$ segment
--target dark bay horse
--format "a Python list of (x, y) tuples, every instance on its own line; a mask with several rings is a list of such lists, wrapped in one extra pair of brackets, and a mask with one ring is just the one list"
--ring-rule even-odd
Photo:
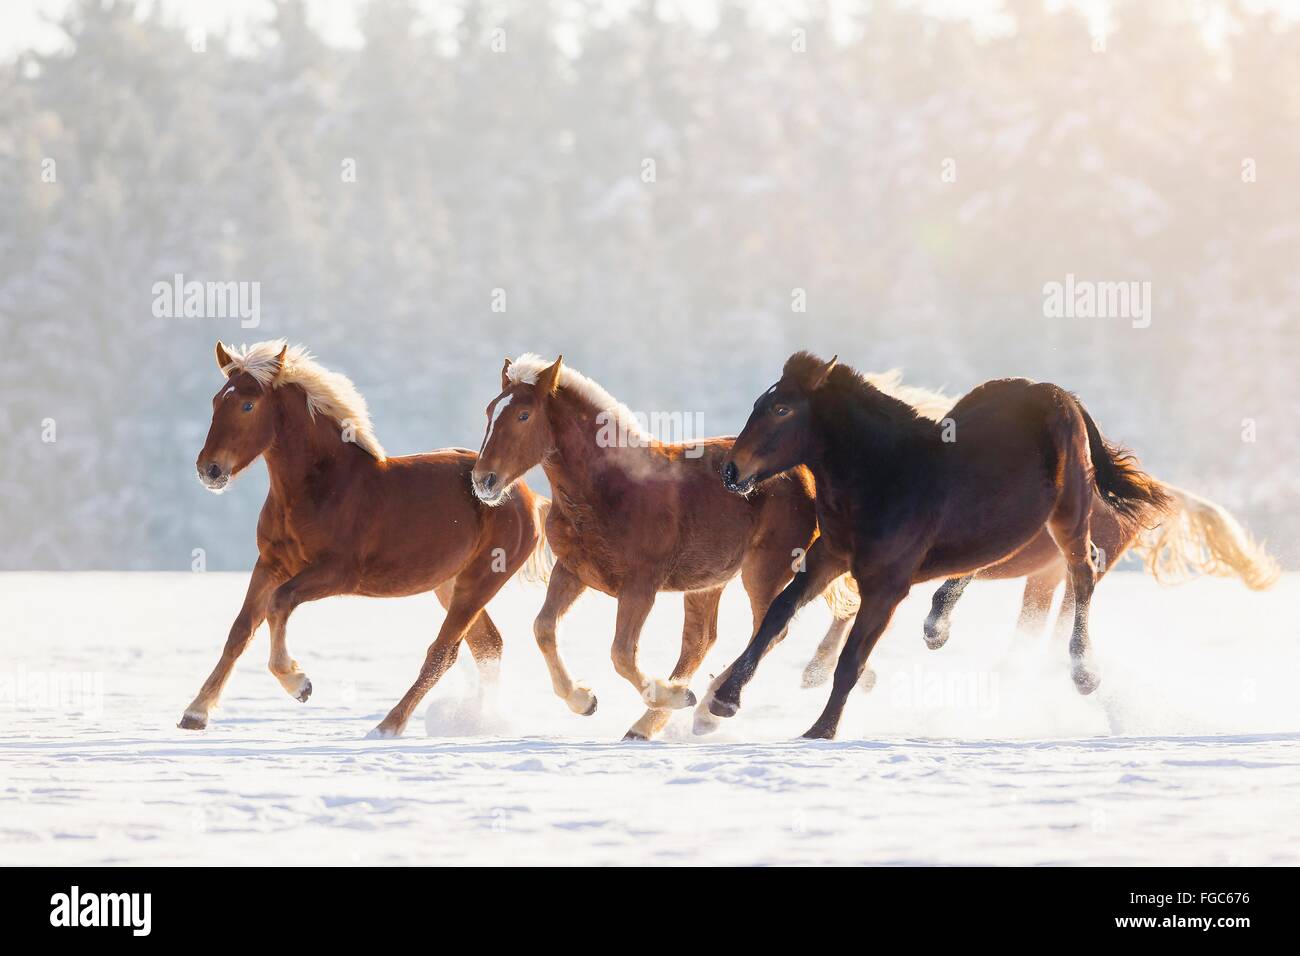
[(807, 465), (814, 474), (820, 535), (808, 553), (806, 567), (772, 604), (745, 651), (712, 685), (699, 710), (729, 718), (738, 711), (741, 692), (767, 650), (780, 640), (796, 610), (846, 569), (855, 577), (862, 603), (836, 666), (830, 700), (805, 737), (834, 738), (849, 691), (858, 682), (875, 643), (913, 584), (939, 577), (962, 577), (1013, 556), (1046, 529), (1066, 563), (1075, 598), (1071, 643), (1072, 677), (1080, 693), (1091, 693), (1100, 681), (1091, 657), (1087, 620), (1099, 556), (1089, 534), (1093, 499), (1098, 492), (1115, 513), (1143, 527), (1154, 524), (1171, 503), (1163, 487), (1140, 470), (1134, 457), (1106, 441), (1077, 399), (1057, 386), (1020, 379), (993, 380), (976, 388), (951, 408), (948, 428), (919, 415), (912, 406), (881, 391), (852, 369), (801, 351), (788, 359), (779, 382), (760, 396), (723, 469), (727, 489), (745, 496), (761, 481), (797, 465)]
[(178, 724), (185, 729), (204, 729), (235, 664), (264, 620), (270, 620), (270, 670), (292, 697), (306, 702), (313, 686), (286, 648), (286, 621), (299, 604), (341, 594), (390, 597), (434, 591), (448, 612), (415, 682), (371, 735), (398, 736), (421, 699), (455, 660), (461, 639), (467, 640), (483, 680), (494, 679), (502, 648), (502, 636), (483, 607), (519, 567), (538, 559), (546, 501), (522, 486), (505, 507), (487, 508), (472, 494), (470, 479), (476, 455), (460, 448), (390, 459), (375, 437), (364, 400), (347, 378), (323, 368), (301, 347), (274, 340), (238, 350), (216, 344), (216, 360), (226, 379), (214, 397), (212, 423), (196, 466), (203, 485), (218, 493), (261, 455), (267, 464), (271, 484), (257, 527), (258, 556), (245, 599), (215, 668)]
[[(1198, 495), (1162, 482), (1162, 487), (1172, 500), (1168, 514), (1153, 528), (1145, 529), (1106, 504), (1100, 495), (1094, 495), (1090, 521), (1090, 535), (1099, 555), (1098, 580), (1131, 549), (1159, 584), (1178, 584), (1200, 575), (1238, 578), (1251, 590), (1265, 590), (1274, 584), (1281, 573), (1276, 561), (1225, 508)], [(924, 627), (925, 643), (937, 650), (949, 639), (953, 609), (971, 581), (1026, 578), (1016, 630), (1027, 637), (1042, 632), (1056, 588), (1065, 582), (1065, 594), (1056, 618), (1055, 632), (1059, 636), (1068, 635), (1073, 620), (1073, 595), (1066, 577), (1066, 563), (1046, 527), (1030, 543), (1005, 560), (965, 577), (949, 579), (936, 590)], [(898, 371), (864, 375), (873, 386), (912, 405), (924, 417), (941, 422), (957, 399), (938, 391), (903, 384)], [(847, 630), (828, 632), (803, 672), (803, 687), (819, 686), (829, 679)]]
[[(808, 470), (794, 467), (789, 476), (755, 487), (745, 499), (726, 493), (719, 480), (733, 440), (718, 437), (691, 444), (664, 444), (647, 436), (632, 414), (596, 383), (562, 364), (527, 355), (503, 365), (500, 394), (487, 406), (488, 426), (473, 474), (474, 491), (489, 505), (504, 506), (514, 497), (508, 492), (530, 468), (540, 463), (550, 481), (554, 498), (545, 531), (556, 558), (543, 608), (535, 621), (535, 634), (550, 671), (555, 692), (576, 714), (594, 713), (597, 698), (570, 676), (556, 646), (558, 621), (588, 587), (618, 599), (612, 657), (616, 671), (635, 687), (649, 709), (628, 731), (627, 739), (649, 739), (662, 730), (674, 710), (696, 703), (687, 684), (716, 639), (718, 607), (723, 587), (739, 572), (750, 600), (756, 629), (772, 599), (792, 577), (816, 536), (814, 491)], [(660, 591), (684, 591), (685, 616), (679, 660), (667, 681), (645, 675), (638, 664), (638, 646), (643, 625)]]

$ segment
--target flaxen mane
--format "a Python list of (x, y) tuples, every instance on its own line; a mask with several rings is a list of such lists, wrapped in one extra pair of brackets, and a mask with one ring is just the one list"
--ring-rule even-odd
[[(647, 444), (651, 443), (651, 438), (642, 427), (633, 413), (596, 382), (567, 365), (562, 365), (560, 373), (559, 386), (584, 400), (600, 411), (607, 412), (624, 433), (638, 439)], [(512, 383), (534, 384), (540, 372), (553, 365), (553, 361), (549, 361), (534, 353), (525, 353), (512, 362), (506, 372), (508, 380)]]
[(236, 371), (248, 373), (265, 388), (278, 388), (291, 384), (298, 385), (306, 395), (307, 408), (312, 418), (319, 412), (351, 432), (352, 441), (379, 461), (385, 460), (386, 454), (374, 433), (366, 401), (349, 378), (342, 374), (323, 368), (301, 344), (290, 347), (285, 352), (282, 366), (278, 366), (277, 358), (286, 345), (284, 339), (226, 348), (231, 361), (222, 371), (228, 375)]
[(862, 375), (863, 379), (880, 391), (912, 406), (922, 417), (938, 422), (945, 417), (957, 400), (941, 391), (928, 389), (903, 383), (901, 369), (893, 369), (882, 373), (867, 373)]

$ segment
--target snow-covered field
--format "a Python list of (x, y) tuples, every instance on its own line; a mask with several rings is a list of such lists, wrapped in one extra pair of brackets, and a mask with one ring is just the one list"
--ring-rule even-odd
[[(442, 613), (432, 596), (386, 601), (338, 598), (300, 608), (289, 623), (290, 646), (316, 688), (306, 705), (288, 698), (265, 668), (268, 642), (264, 628), (238, 667), (209, 731), (183, 732), (174, 724), (214, 662), (242, 596), (245, 575), (209, 574), (0, 574), (0, 859), (9, 864), (546, 863), (1080, 863), (1275, 864), (1300, 862), (1300, 643), (1295, 615), (1300, 579), (1291, 575), (1266, 595), (1218, 580), (1167, 590), (1134, 573), (1115, 574), (1097, 591), (1092, 628), (1104, 682), (1094, 698), (1077, 697), (1056, 642), (1017, 643), (1011, 631), (1019, 599), (1018, 583), (973, 585), (959, 605), (949, 646), (931, 653), (920, 639), (929, 588), (915, 591), (872, 656), (880, 680), (871, 695), (855, 694), (836, 743), (796, 741), (824, 704), (826, 689), (801, 690), (798, 676), (828, 622), (820, 604), (804, 613), (747, 690), (741, 714), (713, 738), (691, 737), (689, 710), (678, 713), (661, 743), (626, 744), (619, 737), (641, 712), (640, 701), (608, 663), (615, 603), (590, 593), (577, 604), (560, 636), (570, 666), (600, 697), (596, 715), (579, 718), (554, 697), (530, 629), (543, 592), (513, 582), (490, 607), (507, 640), (497, 705), (480, 708), (468, 652), (430, 695), (401, 740), (366, 740), (365, 735), (410, 684)], [(649, 673), (666, 675), (677, 653), (681, 598), (665, 594), (646, 629), (641, 651)], [(698, 692), (741, 648), (750, 630), (742, 591), (734, 585), (723, 600), (721, 639), (693, 686)]]

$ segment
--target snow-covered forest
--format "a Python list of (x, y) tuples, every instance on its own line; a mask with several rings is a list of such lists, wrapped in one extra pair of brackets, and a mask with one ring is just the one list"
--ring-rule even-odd
[[(72, 4), (60, 24), (69, 41), (54, 53), (20, 52), (0, 69), (0, 569), (177, 569), (249, 567), (263, 468), (217, 499), (193, 475), (218, 382), (212, 344), (288, 336), (352, 377), (370, 402), (378, 433), (391, 454), (479, 442), (504, 355), (560, 352), (636, 410), (700, 413), (708, 433), (734, 433), (790, 351), (807, 346), (867, 370), (903, 366), (910, 381), (960, 392), (987, 378), (1020, 374), (1076, 389), (1109, 436), (1131, 445), (1157, 476), (1214, 498), (1238, 513), (1290, 567), (1300, 562), (1300, 441), (1295, 383), (1300, 364), (1300, 26), (1259, 3), (1126, 1), (1091, 19), (1070, 5), (1008, 0), (996, 24), (931, 15), (921, 3), (758, 5), (721, 0), (705, 18), (676, 16), (677, 5), (461, 0), (431, 17), (425, 7), (378, 0), (361, 7), (359, 47), (326, 44), (298, 2), (286, 2), (244, 43), (194, 36), (156, 11), (127, 2)], [(259, 325), (223, 317), (156, 316), (154, 285), (174, 278), (258, 284)], [(1044, 286), (1076, 280), (1150, 283), (1150, 321), (1048, 315)]]

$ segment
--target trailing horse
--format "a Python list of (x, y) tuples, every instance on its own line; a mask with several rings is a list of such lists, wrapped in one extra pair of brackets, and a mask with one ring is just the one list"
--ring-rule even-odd
[[(514, 499), (510, 491), (531, 466), (542, 465), (554, 496), (545, 531), (556, 558), (543, 608), (535, 621), (535, 635), (550, 672), (555, 692), (575, 713), (589, 715), (597, 708), (595, 694), (572, 679), (557, 648), (557, 622), (587, 588), (603, 591), (619, 601), (612, 655), (615, 670), (632, 684), (649, 708), (627, 733), (627, 739), (650, 739), (662, 730), (674, 710), (696, 703), (687, 684), (716, 639), (719, 601), (724, 586), (739, 572), (749, 597), (756, 629), (773, 598), (794, 575), (816, 535), (814, 492), (810, 472), (795, 467), (789, 476), (761, 485), (743, 499), (727, 493), (718, 480), (734, 439), (713, 438), (690, 444), (664, 444), (646, 435), (632, 414), (596, 383), (568, 367), (530, 354), (504, 363), (499, 393), (487, 406), (488, 425), (473, 476), (474, 490), (485, 503), (503, 507)], [(667, 681), (646, 675), (638, 664), (638, 646), (643, 625), (659, 591), (684, 591), (685, 616), (679, 660)], [(833, 610), (844, 605), (833, 588), (828, 595)], [(831, 631), (848, 627), (843, 611)]]
[(830, 700), (805, 737), (833, 738), (848, 694), (865, 669), (870, 651), (912, 585), (938, 577), (962, 577), (1013, 556), (1046, 528), (1067, 566), (1075, 598), (1070, 649), (1073, 679), (1080, 693), (1091, 693), (1100, 681), (1089, 650), (1088, 609), (1097, 576), (1097, 553), (1089, 533), (1094, 494), (1119, 516), (1143, 526), (1153, 525), (1171, 504), (1161, 484), (1142, 472), (1133, 456), (1106, 441), (1078, 400), (1057, 386), (1020, 379), (995, 380), (977, 387), (950, 409), (947, 427), (918, 414), (914, 407), (881, 391), (852, 369), (802, 352), (788, 359), (779, 382), (760, 396), (722, 471), (726, 489), (744, 496), (768, 478), (802, 464), (814, 473), (820, 535), (808, 553), (806, 567), (772, 604), (745, 651), (714, 682), (697, 711), (697, 729), (709, 729), (711, 717), (729, 717), (738, 711), (741, 692), (767, 650), (782, 638), (796, 610), (846, 570), (855, 577), (862, 603), (836, 666)]
[(266, 460), (271, 485), (257, 525), (258, 556), (244, 601), (216, 666), (179, 722), (183, 729), (204, 729), (235, 664), (264, 620), (270, 622), (270, 669), (291, 697), (306, 702), (313, 686), (285, 644), (288, 617), (302, 603), (340, 594), (391, 597), (434, 591), (448, 612), (413, 685), (371, 735), (399, 736), (418, 702), (456, 659), (460, 641), (467, 640), (484, 682), (495, 678), (502, 647), (501, 634), (483, 607), (518, 569), (530, 563), (537, 574), (544, 543), (542, 529), (546, 501), (521, 485), (506, 507), (490, 509), (477, 500), (469, 484), (475, 453), (460, 448), (389, 458), (375, 436), (364, 400), (346, 376), (324, 369), (301, 347), (274, 340), (235, 350), (216, 344), (216, 360), (225, 380), (214, 397), (211, 428), (195, 465), (203, 485), (217, 493), (260, 456)]
[[(1178, 584), (1203, 574), (1237, 578), (1253, 591), (1271, 588), (1281, 572), (1276, 562), (1226, 509), (1189, 491), (1162, 483), (1172, 502), (1169, 513), (1150, 530), (1112, 510), (1100, 496), (1094, 496), (1091, 517), (1091, 536), (1100, 556), (1099, 579), (1131, 549), (1140, 559), (1149, 573), (1162, 585)], [(1066, 564), (1046, 527), (1029, 544), (1005, 560), (965, 577), (949, 579), (936, 590), (924, 627), (926, 646), (938, 650), (949, 638), (953, 609), (971, 581), (1026, 577), (1016, 630), (1029, 636), (1040, 632), (1046, 620), (1055, 590), (1066, 578)], [(863, 376), (874, 386), (912, 405), (922, 416), (939, 422), (946, 417), (956, 399), (939, 391), (903, 384), (898, 371)], [(829, 678), (844, 635), (832, 632), (822, 641), (803, 672), (803, 687), (819, 686)], [(1055, 633), (1067, 636), (1073, 617), (1073, 593), (1066, 581), (1065, 594), (1056, 618)]]

